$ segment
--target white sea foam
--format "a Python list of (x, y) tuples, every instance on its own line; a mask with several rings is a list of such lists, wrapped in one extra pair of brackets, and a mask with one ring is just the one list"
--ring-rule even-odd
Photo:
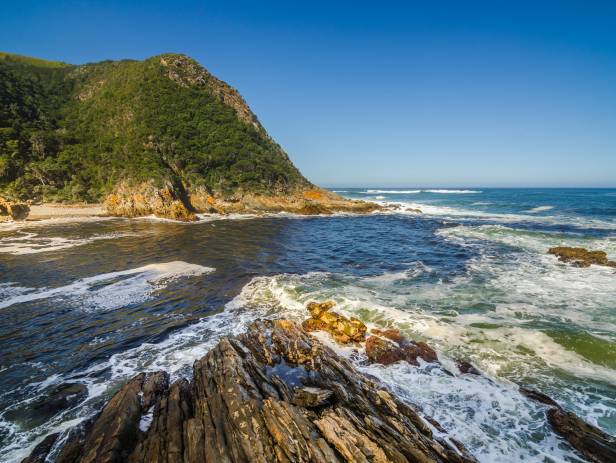
[(369, 194), (416, 194), (421, 192), (423, 190), (385, 190), (373, 189), (369, 189), (364, 192), (360, 192), (360, 193)]
[(71, 238), (51, 236), (40, 236), (36, 233), (32, 233), (18, 232), (18, 236), (12, 236), (0, 238), (0, 253), (4, 253), (16, 255), (34, 254), (39, 253), (56, 251), (84, 245), (95, 241), (104, 240), (108, 240), (132, 236), (138, 236), (134, 233), (122, 233), (118, 232), (96, 235), (84, 238)]
[[(394, 306), (404, 300), (399, 296), (389, 297), (386, 305), (375, 296), (374, 285), (394, 284), (405, 278), (412, 278), (431, 269), (416, 263), (408, 272), (356, 279), (325, 273), (256, 277), (243, 288), (240, 294), (227, 304), (223, 312), (210, 316), (175, 332), (159, 343), (145, 343), (135, 348), (115, 354), (109, 359), (71, 377), (55, 377), (46, 383), (81, 382), (88, 386), (90, 400), (105, 394), (118, 383), (141, 371), (168, 370), (174, 378), (191, 375), (191, 364), (214, 346), (221, 336), (239, 334), (258, 317), (284, 317), (300, 321), (306, 317), (305, 302), (314, 299), (335, 298), (339, 304), (336, 310), (344, 314), (359, 316), (371, 326), (397, 326), (411, 334), (429, 336), (440, 350), (439, 355), (444, 364), (451, 364), (444, 352), (450, 344), (462, 344), (470, 328), (449, 324), (432, 315), (398, 309)], [(504, 382), (471, 375), (451, 376), (425, 363), (419, 368), (401, 363), (388, 367), (356, 365), (361, 369), (380, 378), (403, 397), (421, 406), (426, 414), (435, 417), (452, 436), (460, 440), (483, 462), (533, 460), (549, 453), (553, 461), (561, 461), (572, 456), (566, 449), (561, 450), (557, 439), (547, 426), (541, 407), (528, 401), (518, 393), (516, 387)], [(553, 358), (561, 354), (556, 343), (547, 343), (545, 338), (537, 339), (524, 330), (514, 329), (505, 340), (512, 345), (523, 342), (543, 355)], [(32, 446), (32, 435), (19, 435), (22, 440), (18, 456), (23, 457)], [(499, 370), (484, 367), (495, 359), (490, 355), (482, 361), (480, 356), (472, 360), (489, 374)], [(54, 431), (61, 423), (55, 421), (34, 431), (37, 436)], [(579, 362), (577, 357), (566, 357), (561, 363)], [(102, 371), (108, 372), (109, 378), (100, 378)], [(350, 355), (343, 349), (337, 349), (343, 355)]]
[(132, 269), (107, 273), (81, 279), (64, 286), (53, 288), (24, 288), (10, 285), (2, 287), (2, 293), (9, 295), (0, 301), (0, 308), (5, 308), (16, 304), (51, 298), (62, 298), (69, 301), (74, 300), (85, 310), (109, 310), (145, 300), (151, 297), (152, 293), (170, 281), (180, 277), (195, 276), (215, 271), (214, 269), (180, 261), (151, 264)]
[(423, 190), (428, 193), (445, 194), (478, 194), (483, 192), (479, 190), (460, 190), (452, 189), (454, 190), (446, 189), (430, 189), (426, 190)]
[(37, 220), (18, 221), (6, 222), (0, 223), (0, 232), (25, 229), (67, 224), (90, 223), (103, 222), (115, 220), (121, 221), (126, 219), (117, 217), (105, 216), (75, 216), (71, 217), (61, 217)]
[(525, 212), (532, 213), (537, 213), (546, 211), (554, 209), (554, 206), (546, 205), (542, 205), (544, 206), (538, 206), (530, 209)]

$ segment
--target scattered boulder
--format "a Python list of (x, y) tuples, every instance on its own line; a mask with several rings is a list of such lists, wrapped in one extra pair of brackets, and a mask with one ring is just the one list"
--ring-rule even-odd
[(598, 428), (584, 421), (574, 413), (566, 411), (555, 401), (548, 396), (540, 392), (527, 388), (521, 387), (519, 392), (532, 399), (548, 406), (547, 418), (554, 431), (568, 441), (571, 446), (590, 461), (597, 463), (612, 463), (616, 461), (616, 437), (610, 435)]
[(427, 362), (437, 362), (438, 358), (436, 352), (424, 342), (417, 342), (408, 340), (399, 330), (395, 329), (379, 330), (376, 329), (371, 331), (372, 335), (366, 341), (366, 354), (370, 362), (388, 365), (400, 361), (405, 361), (413, 365), (419, 366), (418, 358), (421, 358)]
[(144, 374), (136, 376), (117, 392), (87, 431), (82, 447), (73, 460), (62, 460), (61, 463), (126, 462), (132, 463), (159, 462), (189, 463), (212, 462), (240, 463), (247, 462), (324, 462), (468, 463), (476, 461), (464, 448), (435, 436), (416, 409), (393, 396), (378, 383), (356, 370), (352, 364), (290, 321), (259, 320), (253, 323), (243, 335), (222, 338), (212, 350), (194, 364), (192, 384), (183, 379), (174, 383), (155, 401), (153, 421), (146, 432), (140, 432), (137, 427), (144, 410), (138, 399), (147, 381)]
[(25, 220), (29, 214), (30, 208), (28, 204), (23, 202), (13, 201), (8, 200), (4, 198), (0, 197), (0, 221), (9, 221), (7, 220), (21, 221)]
[(592, 264), (611, 267), (616, 267), (616, 262), (608, 260), (606, 253), (602, 251), (589, 251), (585, 248), (565, 247), (553, 247), (548, 250), (548, 253), (557, 256), (561, 262), (569, 263), (576, 267), (588, 267)]
[(302, 323), (302, 327), (308, 332), (315, 331), (325, 331), (331, 334), (336, 341), (342, 344), (347, 344), (353, 342), (360, 342), (364, 341), (367, 328), (365, 324), (358, 319), (354, 317), (347, 318), (337, 313), (330, 310), (336, 303), (332, 301), (327, 301), (322, 303), (312, 302), (308, 303), (307, 308), (311, 315), (311, 318), (306, 320)]

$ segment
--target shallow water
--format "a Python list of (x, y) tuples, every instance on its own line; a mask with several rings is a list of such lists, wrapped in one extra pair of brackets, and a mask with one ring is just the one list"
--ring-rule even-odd
[[(444, 365), (459, 357), (472, 361), (486, 376), (448, 375), (430, 365), (361, 366), (432, 415), (483, 462), (528, 461), (578, 461), (571, 449), (548, 429), (542, 408), (518, 394), (516, 382), (539, 389), (605, 430), (616, 435), (616, 276), (613, 269), (598, 267), (579, 269), (564, 265), (545, 252), (552, 245), (571, 245), (603, 250), (616, 260), (616, 190), (425, 190), (347, 189), (340, 194), (423, 209), (423, 215), (403, 210), (366, 216), (234, 218), (218, 220), (214, 216), (194, 225), (147, 219), (63, 220), (0, 225), (0, 461), (16, 461), (49, 432), (67, 427), (94, 413), (122, 382), (140, 370), (166, 369), (176, 376), (190, 376), (192, 362), (206, 353), (221, 336), (241, 332), (256, 317), (283, 317), (303, 320), (307, 301), (334, 298), (341, 312), (357, 316), (372, 326), (396, 326), (436, 347)], [(86, 384), (89, 395), (49, 416), (36, 407), (37, 400), (62, 383)]]

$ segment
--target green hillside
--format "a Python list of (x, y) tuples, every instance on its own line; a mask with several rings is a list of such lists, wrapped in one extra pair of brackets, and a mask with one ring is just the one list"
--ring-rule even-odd
[(0, 53), (0, 194), (18, 199), (65, 202), (100, 202), (119, 184), (136, 184), (151, 180), (156, 186), (179, 185), (186, 190), (202, 189), (223, 197), (239, 192), (263, 194), (284, 194), (309, 187), (309, 183), (292, 164), (284, 151), (271, 139), (237, 92), (210, 74), (195, 61), (183, 55), (166, 54), (139, 61), (108, 61), (78, 66)]

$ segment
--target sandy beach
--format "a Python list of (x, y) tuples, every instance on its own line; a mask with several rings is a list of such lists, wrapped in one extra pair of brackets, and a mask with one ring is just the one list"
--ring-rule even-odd
[(102, 204), (86, 204), (70, 205), (62, 204), (47, 203), (39, 205), (31, 205), (27, 221), (40, 220), (52, 218), (74, 217), (97, 216), (102, 216), (107, 215), (105, 210)]

